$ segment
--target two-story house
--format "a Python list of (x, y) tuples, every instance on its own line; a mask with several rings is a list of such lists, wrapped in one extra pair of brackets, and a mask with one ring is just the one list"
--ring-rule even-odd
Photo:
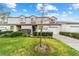
[[(58, 21), (56, 17), (52, 16), (53, 17), (38, 17), (33, 15), (29, 17), (27, 17), (22, 15), (18, 17), (5, 17), (4, 21), (3, 19), (0, 19), (0, 30), (3, 31), (23, 31), (31, 34), (35, 31), (39, 32), (40, 30), (40, 26), (43, 25), (43, 29), (42, 27), (43, 31), (44, 32), (53, 32), (53, 34), (59, 34), (60, 31), (65, 32), (79, 32), (79, 22), (69, 22), (65, 21), (67, 22), (63, 21)], [(41, 25), (41, 21), (42, 19), (42, 23)]]

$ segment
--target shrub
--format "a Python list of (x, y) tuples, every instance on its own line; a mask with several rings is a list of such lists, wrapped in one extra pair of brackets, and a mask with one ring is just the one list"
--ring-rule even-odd
[(60, 32), (61, 35), (69, 36), (70, 34), (70, 32)]
[(0, 35), (3, 34), (8, 33), (12, 33), (14, 31), (0, 31)]
[(69, 32), (60, 32), (61, 35), (63, 35), (75, 38), (79, 39), (79, 33), (75, 33)]
[(1, 37), (18, 37), (19, 36), (24, 37), (28, 36), (28, 34), (23, 32), (17, 32), (7, 31), (5, 32), (1, 32), (0, 38)]
[(25, 33), (21, 32), (12, 32), (10, 35), (10, 37), (15, 37), (20, 36), (25, 37), (27, 35)]
[(41, 33), (42, 35), (43, 36), (52, 36), (54, 34), (51, 32), (41, 32), (43, 33), (39, 32), (33, 32), (33, 35), (36, 36), (40, 36)]

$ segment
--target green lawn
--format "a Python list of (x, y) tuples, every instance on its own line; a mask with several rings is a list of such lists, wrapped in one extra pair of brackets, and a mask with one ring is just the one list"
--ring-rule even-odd
[(51, 51), (50, 53), (39, 53), (34, 51), (34, 46), (39, 43), (39, 38), (35, 38), (25, 37), (18, 37), (16, 38), (0, 38), (0, 56), (11, 56), (9, 55), (14, 56), (33, 56), (44, 55), (49, 56), (47, 55), (52, 56), (79, 56), (79, 52), (71, 48), (65, 44), (61, 42), (56, 39), (44, 39), (43, 37), (42, 43), (44, 43), (49, 44), (47, 45), (53, 48), (54, 48), (54, 52)]

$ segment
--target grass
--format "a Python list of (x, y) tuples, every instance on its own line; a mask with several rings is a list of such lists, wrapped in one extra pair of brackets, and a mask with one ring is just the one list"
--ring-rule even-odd
[(51, 47), (54, 48), (54, 52), (51, 51), (50, 53), (44, 53), (46, 54), (42, 53), (39, 53), (34, 51), (35, 44), (36, 46), (39, 42), (39, 38), (35, 38), (25, 37), (17, 37), (15, 38), (0, 38), (0, 56), (79, 56), (79, 52), (72, 48), (68, 46), (60, 41), (56, 39), (53, 39), (43, 38), (42, 43), (44, 43), (49, 44), (47, 45)]

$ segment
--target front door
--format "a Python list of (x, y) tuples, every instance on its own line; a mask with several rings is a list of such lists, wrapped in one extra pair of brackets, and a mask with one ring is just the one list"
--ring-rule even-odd
[(21, 25), (17, 25), (17, 30), (20, 31), (21, 31)]
[(37, 25), (32, 25), (32, 31), (35, 32), (37, 27)]

